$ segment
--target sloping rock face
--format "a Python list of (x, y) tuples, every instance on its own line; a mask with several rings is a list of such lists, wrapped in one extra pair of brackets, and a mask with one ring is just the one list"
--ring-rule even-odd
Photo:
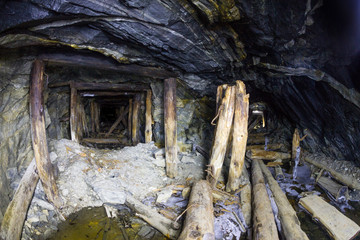
[(48, 48), (73, 49), (101, 53), (123, 64), (130, 63), (164, 68), (175, 72), (182, 81), (201, 95), (213, 95), (217, 84), (242, 79), (246, 82), (253, 101), (261, 100), (269, 103), (277, 113), (286, 117), (296, 126), (301, 129), (308, 129), (309, 137), (304, 141), (308, 148), (316, 150), (311, 143), (316, 142), (324, 152), (331, 154), (340, 159), (346, 159), (359, 163), (360, 155), (358, 148), (360, 144), (360, 101), (358, 77), (359, 58), (357, 54), (359, 49), (358, 15), (359, 1), (351, 0), (346, 4), (339, 0), (320, 1), (275, 1), (235, 0), (219, 1), (193, 0), (189, 1), (179, 0), (162, 1), (158, 0), (93, 1), (71, 0), (46, 1), (38, 0), (8, 1), (2, 4), (0, 12), (0, 47), (11, 48), (42, 46), (38, 49), (40, 53)]

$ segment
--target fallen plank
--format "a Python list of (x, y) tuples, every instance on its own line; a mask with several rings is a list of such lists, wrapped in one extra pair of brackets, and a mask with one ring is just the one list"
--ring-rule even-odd
[(252, 149), (247, 152), (247, 157), (251, 158), (252, 159), (268, 160), (285, 159), (289, 159), (291, 158), (291, 154), (287, 153), (272, 151), (267, 151), (259, 149)]
[(360, 190), (360, 183), (357, 181), (358, 180), (350, 175), (345, 175), (333, 169), (328, 165), (326, 163), (322, 163), (315, 160), (314, 160), (310, 154), (307, 154), (304, 158), (304, 160), (321, 169), (324, 169), (329, 172), (332, 176), (332, 177), (350, 187), (350, 188)]
[(265, 186), (265, 182), (261, 170), (259, 160), (254, 159), (252, 162), (252, 167), (253, 201), (253, 239), (264, 240), (279, 239), (274, 217), (269, 197)]
[(325, 201), (320, 197), (316, 195), (310, 195), (300, 199), (299, 204), (304, 207), (308, 211), (309, 211), (313, 218), (318, 219), (320, 222), (326, 229), (332, 238), (336, 240), (347, 240), (352, 239), (360, 233), (360, 227), (354, 222), (348, 218), (339, 211), (336, 208)]
[(30, 204), (37, 184), (40, 176), (36, 172), (36, 164), (34, 159), (28, 167), (20, 182), (18, 187), (12, 200), (8, 206), (4, 215), (0, 230), (0, 239), (7, 240), (19, 240), (21, 236), (22, 231), (24, 222), (26, 217), (28, 208)]
[(285, 145), (281, 143), (276, 143), (274, 144), (267, 144), (266, 146), (264, 145), (248, 145), (246, 148), (246, 150), (258, 149), (263, 150), (277, 150), (285, 148)]
[(101, 144), (119, 144), (130, 145), (128, 141), (124, 141), (120, 139), (112, 138), (85, 138), (81, 141), (88, 143)]
[(213, 203), (212, 190), (210, 185), (207, 180), (202, 180), (195, 183), (192, 188), (189, 203), (187, 208), (186, 217), (183, 229), (178, 239), (179, 240), (204, 239), (215, 240), (214, 227), (214, 222)]
[(281, 223), (282, 229), (286, 239), (299, 239), (304, 240), (308, 239), (307, 235), (303, 231), (300, 226), (300, 222), (298, 219), (295, 211), (288, 200), (285, 194), (282, 190), (277, 182), (273, 177), (269, 170), (261, 160), (260, 165), (261, 169), (264, 174), (266, 179), (273, 194), (276, 204), (278, 208), (278, 213)]
[(179, 230), (176, 228), (178, 227), (176, 223), (175, 222), (170, 220), (164, 216), (160, 214), (154, 209), (142, 203), (141, 202), (130, 195), (128, 195), (125, 204), (133, 210), (135, 211), (137, 216), (138, 216), (155, 228), (162, 233), (162, 234), (171, 239), (176, 239), (179, 234)]

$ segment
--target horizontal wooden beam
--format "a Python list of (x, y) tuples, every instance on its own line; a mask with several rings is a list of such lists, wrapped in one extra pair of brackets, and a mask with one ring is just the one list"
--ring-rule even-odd
[(83, 90), (95, 90), (100, 91), (98, 90), (103, 90), (112, 91), (110, 90), (117, 91), (138, 91), (138, 92), (142, 91), (146, 91), (150, 89), (150, 87), (146, 85), (141, 85), (125, 83), (121, 84), (105, 83), (96, 83), (78, 82), (74, 82), (74, 86), (73, 87), (80, 91)]
[(152, 67), (148, 67), (142, 66), (135, 64), (121, 64), (110, 58), (102, 56), (95, 57), (95, 56), (88, 54), (69, 54), (53, 53), (48, 54), (42, 54), (38, 58), (49, 63), (57, 65), (66, 65), (86, 67), (100, 69), (108, 70), (112, 70), (129, 74), (134, 75), (150, 77), (163, 79), (171, 77), (177, 77), (177, 75), (169, 71), (160, 68)]
[(116, 144), (131, 145), (129, 143), (116, 138), (84, 138), (83, 137), (82, 142), (98, 144)]
[(80, 96), (83, 97), (98, 97), (115, 96), (133, 96), (137, 94), (137, 92), (116, 92), (98, 91), (87, 91), (85, 92), (80, 92)]

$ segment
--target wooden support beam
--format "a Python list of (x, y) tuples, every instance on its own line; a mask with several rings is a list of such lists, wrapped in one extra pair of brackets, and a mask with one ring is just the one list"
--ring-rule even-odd
[(74, 54), (52, 53), (39, 55), (39, 58), (51, 64), (60, 65), (65, 65), (85, 67), (91, 68), (108, 70), (112, 70), (129, 74), (133, 75), (144, 76), (163, 79), (171, 77), (177, 77), (174, 73), (160, 68), (154, 67), (148, 67), (142, 66), (135, 64), (120, 64), (113, 59), (106, 57), (102, 55), (96, 56), (88, 54)]
[[(126, 130), (127, 127), (127, 123), (128, 124), (126, 117), (127, 116), (124, 116), (121, 121), (121, 122)], [(128, 107), (130, 106), (121, 106), (120, 109), (120, 114), (125, 111), (127, 111), (126, 115), (128, 112)]]
[(123, 96), (127, 96), (132, 97), (138, 93), (140, 92), (133, 91), (135, 92), (123, 91), (87, 91), (85, 92), (80, 92), (80, 96), (83, 97), (90, 97), (88, 98), (95, 97), (110, 97)]
[(268, 144), (267, 143), (266, 148), (265, 150), (265, 145), (250, 145), (246, 147), (246, 150), (250, 150), (255, 149), (271, 151), (283, 149), (286, 149), (286, 146), (284, 144), (280, 143), (276, 143), (274, 144)]
[(95, 122), (95, 110), (96, 112), (95, 106), (95, 102), (96, 101), (92, 100), (90, 102), (90, 107), (91, 123), (91, 130), (92, 134), (95, 134), (96, 133)]
[(320, 197), (316, 195), (310, 195), (300, 199), (299, 204), (302, 206), (315, 218), (324, 226), (331, 237), (336, 240), (347, 240), (354, 239), (360, 232), (360, 227), (355, 222), (348, 218), (339, 211), (336, 208), (325, 201)]
[(129, 99), (129, 103), (128, 107), (129, 105), (128, 118), (128, 135), (129, 139), (132, 139), (132, 120), (133, 104), (133, 99)]
[(343, 185), (339, 184), (331, 179), (327, 177), (320, 176), (317, 182), (317, 184), (318, 184), (327, 191), (338, 201), (343, 200), (341, 201), (348, 200), (349, 198), (349, 196), (348, 187)]
[(152, 104), (151, 98), (152, 96), (152, 91), (150, 90), (148, 90), (146, 94), (146, 106), (145, 123), (145, 143), (148, 143), (152, 141)]
[(75, 88), (73, 83), (70, 84), (71, 89), (70, 100), (70, 126), (71, 140), (77, 142), (79, 142), (79, 136), (77, 135), (78, 131), (77, 132), (78, 126), (78, 120), (77, 116), (78, 116), (77, 110), (78, 110), (77, 106), (78, 102), (77, 89)]
[(264, 178), (260, 166), (260, 160), (253, 159), (252, 164), (252, 168), (253, 204), (253, 239), (262, 240), (270, 240), (272, 239), (279, 240), (278, 233), (274, 217), (270, 201), (266, 188)]
[(164, 79), (164, 117), (165, 139), (165, 147), (166, 169), (166, 173), (168, 177), (173, 178), (177, 175), (177, 165), (178, 161), (177, 152), (177, 128), (176, 105), (176, 79), (174, 78)]
[(298, 219), (295, 211), (288, 200), (285, 194), (282, 190), (277, 182), (273, 177), (271, 173), (261, 160), (259, 161), (262, 172), (263, 172), (272, 192), (278, 209), (278, 215), (280, 219), (283, 233), (284, 233), (286, 239), (295, 239), (308, 240), (307, 236), (300, 226), (300, 222)]
[(183, 229), (178, 239), (178, 240), (205, 239), (215, 239), (214, 228), (214, 217), (213, 202), (212, 189), (208, 181), (204, 180), (200, 180), (193, 185), (187, 209), (186, 216)]
[(28, 209), (30, 204), (36, 187), (39, 179), (39, 176), (36, 171), (36, 162), (33, 160), (28, 167), (20, 182), (18, 187), (12, 200), (8, 206), (5, 213), (1, 224), (0, 233), (0, 239), (7, 240), (20, 240), (24, 222), (27, 214)]
[(292, 147), (291, 158), (294, 163), (295, 161), (297, 149), (300, 147), (300, 137), (299, 132), (297, 128), (295, 128), (292, 141)]
[(220, 105), (218, 114), (218, 120), (215, 132), (215, 137), (213, 145), (212, 150), (208, 172), (207, 178), (211, 184), (212, 187), (215, 187), (220, 174), (226, 152), (226, 149), (233, 120), (234, 110), (235, 87), (227, 87), (225, 84), (224, 89), (225, 93)]
[(102, 90), (111, 91), (134, 91), (138, 92), (142, 91), (146, 91), (150, 89), (148, 85), (143, 85), (123, 83), (116, 84), (112, 83), (100, 83), (80, 82), (74, 82), (73, 85), (76, 88), (80, 91), (87, 90), (93, 90), (98, 91)]
[(54, 175), (53, 165), (51, 163), (48, 150), (46, 133), (44, 111), (43, 87), (44, 83), (43, 78), (44, 69), (44, 65), (42, 61), (35, 60), (32, 70), (30, 92), (30, 110), (31, 120), (32, 138), (32, 142), (38, 173), (40, 177), (44, 191), (49, 201), (51, 202), (58, 208), (62, 206), (62, 199), (60, 198)]
[(252, 159), (272, 160), (281, 159), (290, 159), (291, 157), (292, 156), (288, 153), (279, 152), (273, 151), (267, 151), (259, 149), (252, 149), (248, 151), (247, 152), (247, 156)]
[(94, 117), (95, 127), (96, 133), (99, 133), (100, 131), (100, 108), (99, 103), (95, 102), (94, 105), (95, 119)]
[(128, 112), (128, 106), (123, 112), (122, 111), (120, 115), (117, 119), (113, 124), (109, 130), (106, 134), (105, 137), (109, 137), (109, 136), (115, 129), (122, 120), (126, 118), (125, 117)]
[(139, 115), (141, 100), (141, 95), (139, 94), (137, 94), (134, 99), (133, 103), (132, 118), (132, 141), (133, 145), (137, 145), (139, 142)]
[(242, 172), (245, 158), (247, 139), (248, 131), (247, 127), (248, 122), (249, 102), (249, 94), (246, 94), (246, 88), (244, 82), (237, 80), (235, 88), (235, 108), (232, 138), (232, 146), (231, 161), (229, 169), (229, 174), (228, 181), (226, 187), (226, 191), (230, 192), (235, 191), (239, 188), (240, 184), (240, 176)]

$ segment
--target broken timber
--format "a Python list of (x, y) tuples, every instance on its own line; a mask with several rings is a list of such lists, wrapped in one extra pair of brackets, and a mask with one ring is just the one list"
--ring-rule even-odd
[(226, 149), (229, 136), (233, 120), (234, 110), (235, 88), (227, 85), (223, 85), (224, 96), (222, 99), (218, 109), (218, 120), (215, 132), (215, 136), (211, 154), (210, 161), (207, 178), (209, 181), (212, 187), (215, 187), (220, 174), (226, 152)]
[(170, 220), (164, 216), (158, 213), (157, 211), (146, 205), (145, 205), (130, 195), (127, 195), (125, 204), (133, 210), (135, 211), (137, 216), (138, 216), (155, 228), (162, 233), (162, 234), (171, 239), (176, 239), (179, 234), (179, 229), (178, 231), (179, 226), (174, 222)]
[(122, 112), (121, 112), (120, 116), (118, 118), (113, 124), (109, 130), (105, 135), (105, 137), (109, 137), (110, 135), (115, 129), (117, 127), (119, 123), (125, 119), (126, 115), (128, 112), (128, 107)]
[(230, 192), (235, 191), (239, 188), (240, 184), (240, 176), (242, 172), (245, 158), (247, 140), (248, 130), (247, 130), (249, 106), (249, 96), (246, 92), (245, 84), (241, 81), (237, 80), (235, 88), (235, 108), (233, 128), (232, 144), (231, 161), (229, 169), (229, 176), (228, 181), (226, 187), (226, 191)]
[(253, 239), (262, 240), (266, 240), (279, 239), (274, 217), (269, 197), (267, 192), (263, 175), (261, 171), (259, 160), (254, 159), (252, 162), (252, 167), (253, 201)]
[(151, 99), (152, 94), (151, 90), (147, 90), (146, 97), (146, 107), (145, 124), (145, 143), (148, 143), (152, 141), (152, 123), (151, 106), (152, 108)]
[(1, 226), (0, 231), (0, 239), (7, 240), (20, 240), (21, 234), (23, 229), (23, 225), (27, 214), (28, 209), (30, 204), (37, 184), (40, 176), (36, 172), (36, 162), (33, 160), (29, 165), (26, 171), (21, 180), (12, 200), (8, 206), (4, 215)]
[(320, 197), (315, 195), (310, 195), (300, 199), (299, 204), (304, 207), (308, 211), (309, 211), (313, 218), (318, 219), (323, 226), (324, 226), (331, 237), (337, 240), (348, 240), (352, 239), (357, 236), (360, 231), (360, 227), (354, 222), (350, 219), (345, 216), (340, 212), (333, 206), (326, 202)]
[(190, 198), (187, 209), (186, 216), (183, 229), (178, 239), (179, 240), (204, 239), (213, 240), (215, 239), (214, 228), (214, 221), (213, 204), (212, 189), (207, 180), (202, 180), (195, 183), (192, 188)]
[(166, 173), (168, 177), (173, 178), (177, 175), (177, 164), (178, 160), (177, 155), (177, 129), (176, 106), (176, 78), (168, 78), (170, 79), (165, 79), (164, 84), (164, 117), (165, 139), (165, 147), (166, 169)]
[(55, 207), (60, 208), (62, 205), (62, 200), (59, 195), (58, 189), (56, 183), (54, 173), (53, 166), (50, 160), (47, 143), (47, 142), (44, 113), (45, 106), (43, 101), (43, 87), (44, 83), (43, 79), (44, 65), (41, 61), (35, 59), (32, 71), (30, 93), (30, 108), (31, 120), (32, 138), (32, 142), (38, 173), (40, 177), (44, 191), (49, 201), (55, 205)]
[(262, 172), (263, 172), (273, 194), (276, 204), (278, 208), (278, 213), (281, 223), (282, 229), (287, 240), (288, 239), (299, 239), (304, 240), (308, 239), (307, 235), (303, 231), (300, 226), (300, 222), (298, 219), (295, 211), (288, 200), (285, 194), (280, 187), (277, 182), (273, 177), (271, 173), (261, 160), (259, 161)]
[(336, 201), (343, 200), (347, 200), (349, 199), (349, 195), (348, 188), (349, 187), (341, 185), (331, 179), (327, 177), (320, 176), (317, 182), (320, 186), (329, 192), (336, 200)]
[(291, 157), (292, 156), (288, 153), (279, 152), (273, 151), (267, 151), (259, 149), (252, 149), (247, 152), (247, 156), (252, 159), (272, 160), (281, 159), (290, 159)]

